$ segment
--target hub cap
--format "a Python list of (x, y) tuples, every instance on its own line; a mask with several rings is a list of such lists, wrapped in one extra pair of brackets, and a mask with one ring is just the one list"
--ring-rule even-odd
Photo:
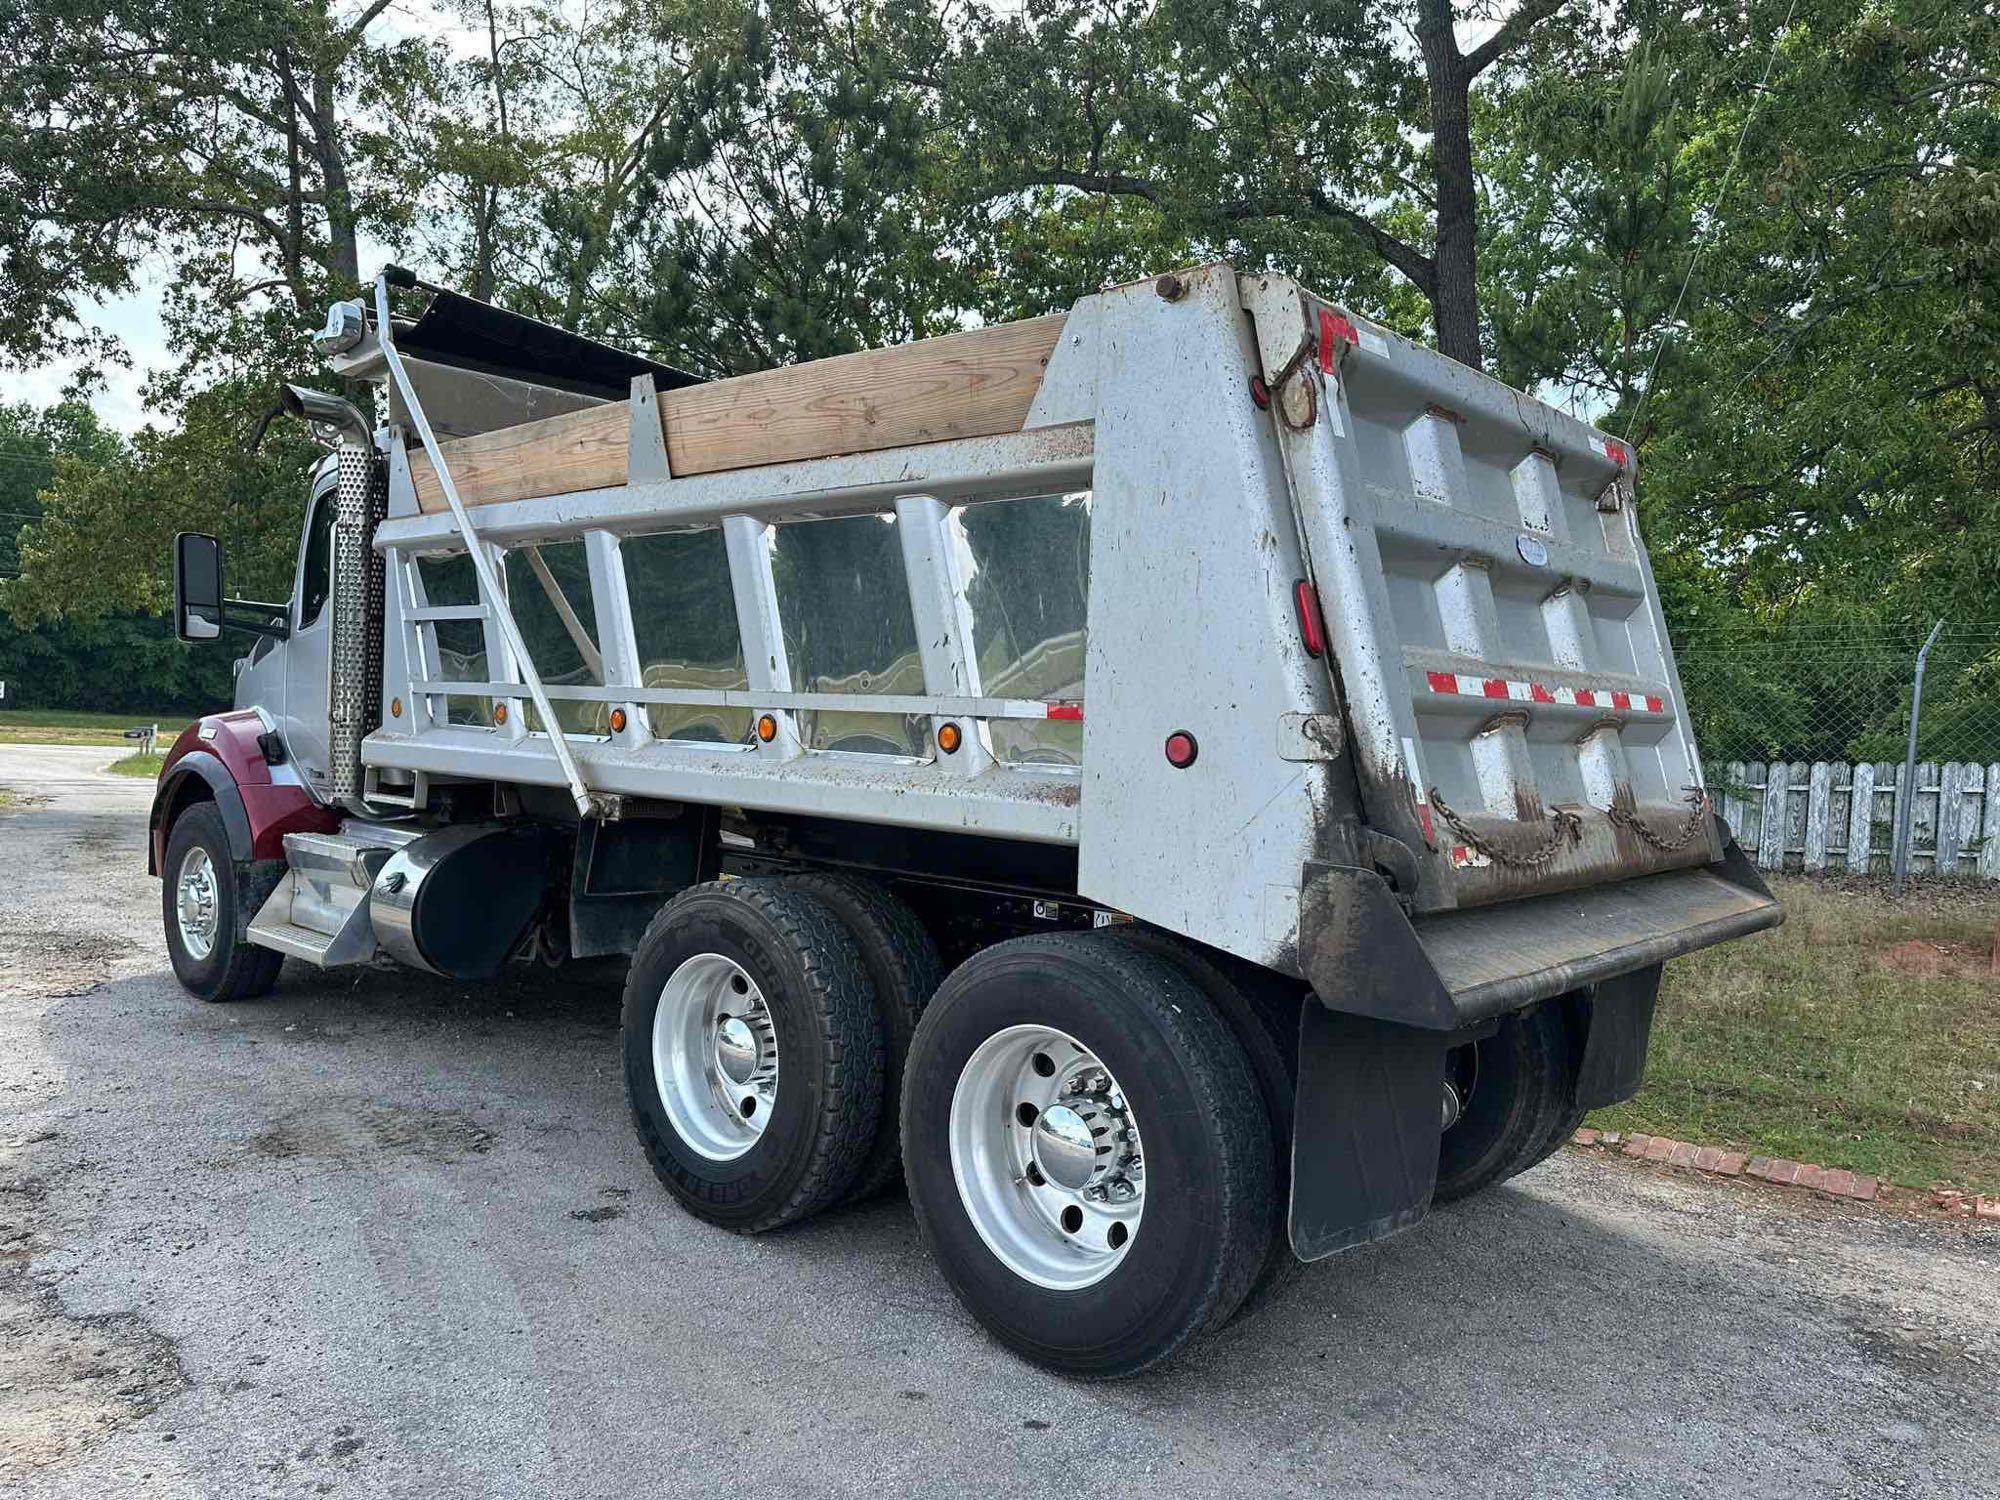
[(206, 850), (197, 846), (190, 849), (183, 859), (176, 882), (176, 920), (181, 943), (188, 956), (197, 961), (205, 960), (214, 948), (218, 922), (218, 887), (215, 869)]
[(686, 959), (666, 981), (654, 1019), (652, 1041), (655, 1082), (660, 1101), (677, 1133), (690, 1148), (710, 1160), (732, 1160), (746, 1153), (763, 1134), (775, 1105), (779, 1067), (775, 1029), (766, 1000), (746, 970), (722, 954), (699, 954)]
[(1144, 1207), (1145, 1176), (1138, 1124), (1117, 1081), (1100, 1061), (1070, 1035), (1054, 1028), (1026, 1025), (1002, 1029), (973, 1052), (955, 1085), (947, 1134), (955, 1181), (970, 1220), (989, 1249), (1017, 1276), (1053, 1290), (1076, 1290), (1096, 1284), (1119, 1265), (1136, 1237)]

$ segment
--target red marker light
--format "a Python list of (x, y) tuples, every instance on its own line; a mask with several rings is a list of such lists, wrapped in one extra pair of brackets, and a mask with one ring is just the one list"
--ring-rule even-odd
[(1176, 731), (1167, 737), (1164, 748), (1166, 758), (1172, 766), (1178, 769), (1186, 769), (1197, 760), (1199, 752), (1198, 745), (1194, 737), (1186, 731)]
[(1605, 445), (1605, 454), (1607, 459), (1622, 469), (1628, 466), (1629, 460), (1629, 451), (1619, 443), (1607, 441)]
[(1316, 589), (1309, 580), (1298, 580), (1294, 587), (1294, 598), (1303, 644), (1310, 655), (1316, 658), (1322, 657), (1326, 649), (1324, 625)]

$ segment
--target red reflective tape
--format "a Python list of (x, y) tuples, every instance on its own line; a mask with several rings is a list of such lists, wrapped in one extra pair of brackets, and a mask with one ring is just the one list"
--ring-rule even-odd
[(1630, 695), (1623, 692), (1613, 691), (1611, 695), (1611, 705), (1614, 710), (1628, 710), (1631, 705)]
[(1608, 440), (1605, 444), (1605, 454), (1608, 459), (1622, 469), (1629, 463), (1629, 451), (1623, 445)]
[(1450, 851), (1453, 864), (1463, 865), (1470, 860), (1471, 852), (1468, 846), (1454, 846)]
[(1509, 696), (1508, 685), (1504, 679), (1486, 679), (1483, 684), (1483, 695), (1488, 698), (1505, 698)]
[(1331, 373), (1337, 357), (1338, 345), (1359, 343), (1355, 327), (1349, 319), (1323, 306), (1319, 311), (1319, 362), (1323, 373)]
[(1595, 695), (1591, 690), (1577, 689), (1575, 696), (1577, 705), (1587, 707), (1595, 706)]
[(1665, 711), (1663, 701), (1660, 697), (1648, 695), (1645, 700), (1645, 707), (1649, 712), (1658, 713)]
[(1046, 718), (1051, 720), (1082, 721), (1084, 717), (1083, 707), (1078, 704), (1051, 704), (1047, 707)]
[(1417, 805), (1417, 813), (1424, 839), (1428, 845), (1435, 845), (1435, 833), (1431, 810), (1427, 803), (1419, 801)]
[(1531, 700), (1537, 703), (1553, 704), (1557, 701), (1553, 692), (1539, 683), (1530, 683), (1530, 690)]
[(1428, 685), (1433, 692), (1454, 694), (1458, 691), (1456, 674), (1430, 670), (1427, 674)]

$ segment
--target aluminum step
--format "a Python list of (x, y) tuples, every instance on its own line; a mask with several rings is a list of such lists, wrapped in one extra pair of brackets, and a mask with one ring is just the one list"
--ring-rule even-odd
[(247, 933), (249, 940), (258, 945), (324, 968), (338, 966), (328, 960), (327, 953), (338, 939), (286, 921), (265, 922), (261, 917), (251, 924)]
[(325, 968), (365, 963), (376, 957), (377, 946), (369, 911), (369, 896), (376, 873), (398, 847), (416, 836), (417, 830), (354, 822), (345, 823), (338, 833), (290, 833), (283, 839), (288, 870), (252, 921), (246, 933), (250, 941)]

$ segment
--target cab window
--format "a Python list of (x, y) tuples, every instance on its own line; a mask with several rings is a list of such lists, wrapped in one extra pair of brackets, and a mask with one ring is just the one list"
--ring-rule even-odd
[(301, 630), (315, 624), (323, 611), (330, 591), (331, 557), (331, 536), (337, 508), (336, 495), (329, 491), (316, 498), (307, 537), (302, 573), (298, 617)]

